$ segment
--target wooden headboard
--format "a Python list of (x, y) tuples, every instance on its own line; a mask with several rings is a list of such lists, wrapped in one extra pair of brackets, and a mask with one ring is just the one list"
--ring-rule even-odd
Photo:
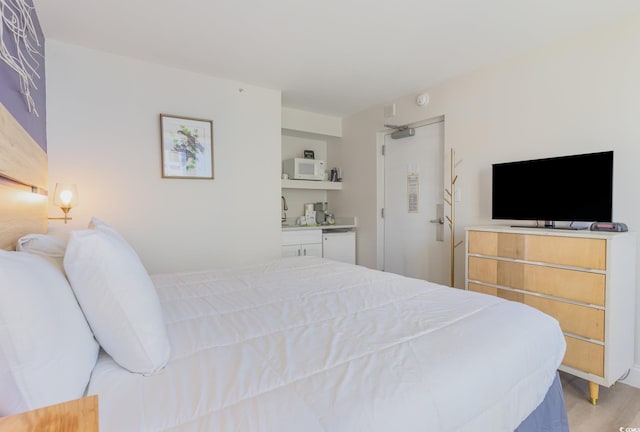
[(31, 137), (4, 106), (0, 103), (0, 249), (14, 250), (18, 237), (28, 233), (44, 233), (47, 229), (47, 189), (48, 185), (47, 156), (45, 152)]

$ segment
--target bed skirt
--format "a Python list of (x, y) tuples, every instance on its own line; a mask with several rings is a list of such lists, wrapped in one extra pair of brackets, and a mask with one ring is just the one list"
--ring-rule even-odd
[(519, 426), (515, 432), (569, 432), (567, 415), (565, 407), (562, 387), (559, 375), (557, 372), (556, 376), (543, 401)]

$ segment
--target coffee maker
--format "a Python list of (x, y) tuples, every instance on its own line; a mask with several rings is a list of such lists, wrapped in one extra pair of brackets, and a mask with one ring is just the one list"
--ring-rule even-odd
[(326, 216), (328, 209), (328, 203), (326, 202), (318, 202), (314, 203), (314, 209), (316, 213), (316, 223), (319, 224), (325, 224), (326, 222)]

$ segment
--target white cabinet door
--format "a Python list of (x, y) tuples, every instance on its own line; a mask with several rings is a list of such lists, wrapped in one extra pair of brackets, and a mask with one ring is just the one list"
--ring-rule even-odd
[(282, 257), (301, 256), (315, 256), (322, 257), (322, 231), (315, 229), (317, 230), (286, 231), (282, 233)]
[(307, 256), (312, 256), (321, 257), (323, 256), (323, 252), (322, 243), (315, 243), (313, 244), (305, 244), (301, 245), (302, 253), (302, 255)]
[(282, 258), (287, 257), (300, 256), (301, 252), (300, 245), (283, 245), (282, 248)]

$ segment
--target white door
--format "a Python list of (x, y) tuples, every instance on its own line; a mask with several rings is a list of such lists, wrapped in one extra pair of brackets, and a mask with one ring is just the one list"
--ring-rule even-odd
[(447, 209), (443, 201), (444, 191), (444, 123), (440, 122), (416, 128), (414, 137), (392, 139), (388, 134), (385, 139), (384, 164), (384, 270), (390, 272), (443, 284), (450, 285), (449, 230), (446, 220), (442, 220)]

